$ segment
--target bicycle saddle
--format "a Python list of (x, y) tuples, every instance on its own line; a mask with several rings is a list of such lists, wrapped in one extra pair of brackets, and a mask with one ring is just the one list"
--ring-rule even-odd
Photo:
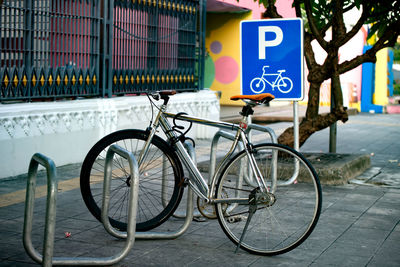
[(158, 91), (158, 92), (161, 96), (168, 95), (174, 95), (176, 94), (176, 90), (161, 90), (163, 91)]
[(230, 99), (234, 101), (241, 100), (249, 100), (256, 104), (266, 104), (273, 100), (275, 97), (275, 96), (269, 93), (261, 93), (263, 94), (251, 95), (236, 95), (231, 97)]

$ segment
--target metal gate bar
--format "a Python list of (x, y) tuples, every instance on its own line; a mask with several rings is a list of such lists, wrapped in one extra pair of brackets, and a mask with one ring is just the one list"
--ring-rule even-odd
[(44, 101), (48, 99), (56, 100), (62, 98), (95, 97), (112, 97), (116, 95), (137, 94), (158, 90), (173, 89), (181, 92), (203, 90), (206, 0), (163, 0), (145, 1), (107, 0), (103, 1), (95, 0), (76, 1), (72, 0), (4, 0), (0, 6), (0, 102), (20, 100), (27, 101)]

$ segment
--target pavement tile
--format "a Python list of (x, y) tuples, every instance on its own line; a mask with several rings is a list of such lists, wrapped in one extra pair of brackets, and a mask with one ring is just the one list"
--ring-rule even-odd
[(338, 223), (345, 223), (349, 224), (353, 223), (358, 220), (362, 213), (363, 212), (352, 211), (337, 209), (329, 209), (328, 207), (328, 209), (322, 212), (319, 221), (322, 223), (326, 223), (330, 224), (333, 220), (334, 221)]
[(310, 265), (312, 261), (310, 260), (306, 260), (291, 258), (286, 257), (286, 255), (277, 255), (279, 256), (267, 257), (261, 257), (256, 261), (250, 265), (248, 265), (253, 267), (270, 266), (305, 266), (303, 267), (308, 266)]
[(95, 254), (97, 250), (101, 246), (89, 241), (85, 242), (77, 241), (72, 238), (61, 238), (63, 239), (59, 239), (55, 240), (54, 247), (54, 257), (81, 257), (85, 254), (89, 252), (95, 257)]
[(379, 248), (381, 244), (376, 243), (372, 242), (365, 242), (361, 243), (356, 241), (354, 242), (342, 242), (338, 241), (331, 245), (328, 250), (332, 251), (338, 255), (354, 256), (369, 257), (375, 253)]
[(385, 241), (392, 241), (399, 243), (400, 241), (400, 233), (399, 226), (400, 224), (398, 224), (395, 229), (391, 232), (387, 240)]
[(363, 245), (368, 244), (375, 244), (379, 246), (388, 236), (391, 232), (390, 230), (384, 230), (368, 228), (363, 228), (353, 225), (343, 233), (336, 241), (337, 242), (342, 243)]
[(162, 247), (158, 247), (144, 254), (139, 255), (129, 256), (120, 263), (125, 264), (131, 262), (133, 262), (139, 266), (185, 266), (193, 262), (199, 258), (204, 254), (209, 256), (214, 250), (210, 248), (202, 248), (201, 250), (195, 247), (180, 246), (180, 242), (169, 242)]
[(394, 203), (384, 202), (381, 201), (374, 204), (366, 213), (367, 214), (371, 214), (381, 216), (394, 216), (398, 218), (400, 215), (400, 207), (392, 205)]
[(12, 266), (15, 267), (23, 267), (34, 266), (38, 266), (38, 264), (33, 262), (28, 263), (28, 262), (9, 261), (5, 260), (7, 261), (0, 261), (0, 266), (3, 267), (3, 266), (6, 267)]
[(25, 251), (22, 245), (22, 238), (20, 238), (20, 235), (16, 236), (12, 236), (4, 235), (6, 236), (2, 236), (2, 240), (0, 244), (1, 248), (0, 253), (0, 258), (5, 260), (10, 258), (10, 257), (20, 253), (25, 253)]
[(399, 218), (399, 214), (393, 215), (380, 215), (364, 213), (355, 223), (354, 226), (356, 227), (373, 229), (380, 230), (384, 230), (393, 229), (396, 225), (398, 222)]
[(396, 267), (400, 265), (400, 255), (398, 247), (399, 245), (399, 241), (397, 240), (387, 240), (382, 246), (376, 253), (370, 261), (367, 266), (383, 266), (387, 267), (391, 266)]
[(331, 249), (333, 250), (328, 250), (323, 253), (320, 257), (313, 262), (310, 266), (338, 266), (345, 267), (364, 266), (369, 262), (369, 258), (368, 257), (352, 255), (350, 257), (342, 254), (338, 254), (339, 252), (335, 249)]
[(12, 205), (5, 207), (0, 208), (0, 218), (5, 219), (14, 219), (19, 218), (22, 216), (24, 216), (24, 204), (15, 204), (17, 205)]

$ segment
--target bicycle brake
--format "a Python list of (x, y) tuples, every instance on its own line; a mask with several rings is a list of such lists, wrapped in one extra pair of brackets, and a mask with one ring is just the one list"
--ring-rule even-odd
[(184, 177), (179, 181), (178, 186), (181, 187), (183, 186), (184, 188), (188, 186), (189, 182), (189, 178), (185, 177)]

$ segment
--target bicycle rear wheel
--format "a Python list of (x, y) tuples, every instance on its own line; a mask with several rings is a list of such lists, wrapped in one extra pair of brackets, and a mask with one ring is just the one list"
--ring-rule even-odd
[[(300, 245), (312, 232), (318, 220), (321, 208), (322, 198), (320, 182), (314, 169), (303, 156), (292, 149), (278, 144), (263, 144), (254, 146), (252, 153), (269, 189), (274, 189), (267, 193), (260, 193), (260, 188), (251, 176), (249, 167), (247, 154), (243, 151), (238, 154), (226, 165), (217, 183), (215, 199), (224, 199), (240, 198), (247, 201), (240, 203), (220, 203), (216, 205), (218, 220), (226, 235), (237, 245), (242, 238), (240, 247), (251, 253), (263, 255), (274, 255), (284, 253)], [(274, 173), (277, 179), (276, 188), (271, 181)], [(246, 224), (248, 224), (246, 233), (242, 236)], [(298, 169), (298, 176), (293, 177)], [(295, 167), (298, 161), (299, 168)], [(255, 211), (251, 216), (252, 210)]]
[(254, 78), (250, 83), (250, 88), (254, 93), (259, 94), (257, 93), (262, 93), (264, 90), (266, 85), (262, 78)]
[(286, 77), (282, 77), (284, 78), (280, 79), (277, 85), (278, 89), (281, 93), (288, 93), (292, 90), (293, 86), (293, 82), (288, 78)]
[[(166, 142), (157, 136), (154, 136), (147, 154), (139, 166), (139, 187), (136, 231), (144, 231), (152, 229), (166, 221), (173, 213), (177, 207), (182, 197), (183, 189), (181, 181), (183, 176), (183, 172), (181, 164), (173, 150)], [(123, 130), (112, 133), (98, 141), (88, 153), (83, 163), (80, 178), (81, 193), (86, 205), (95, 218), (101, 221), (101, 211), (104, 175), (104, 166), (106, 153), (108, 149), (112, 144), (116, 144), (132, 152), (137, 160), (148, 136), (148, 132), (139, 130)], [(109, 219), (112, 226), (123, 231), (126, 230), (128, 202), (130, 189), (130, 184), (131, 178), (129, 172), (129, 163), (122, 157), (115, 155), (112, 164), (112, 180), (111, 185)]]

